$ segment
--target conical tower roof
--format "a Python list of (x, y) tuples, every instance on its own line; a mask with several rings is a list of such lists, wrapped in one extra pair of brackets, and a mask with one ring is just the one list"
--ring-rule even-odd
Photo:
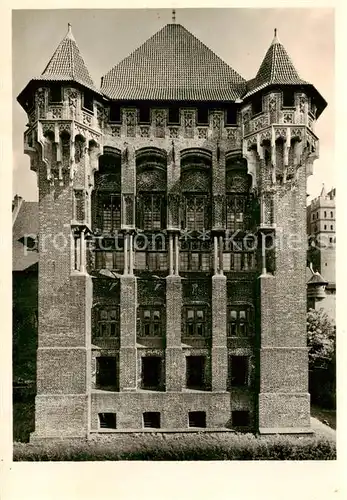
[(246, 82), (240, 75), (223, 61), (211, 50), (181, 25), (173, 23), (165, 26), (150, 38), (135, 51), (114, 67), (103, 77), (101, 89), (106, 96), (112, 99), (137, 100), (209, 100), (222, 101), (239, 99), (246, 89)]
[(25, 95), (31, 85), (36, 82), (46, 81), (57, 82), (68, 81), (77, 83), (100, 94), (100, 90), (96, 88), (81, 54), (78, 46), (72, 32), (71, 25), (69, 24), (67, 33), (63, 39), (59, 44), (53, 55), (46, 66), (41, 75), (34, 77), (25, 88), (18, 97), (18, 101), (21, 103), (25, 101)]
[(95, 86), (90, 75), (71, 30), (71, 26), (69, 23), (67, 34), (60, 43), (54, 53), (41, 75), (40, 75), (38, 79), (47, 80), (65, 81), (63, 80), (75, 81), (87, 87), (95, 89)]
[(255, 78), (251, 80), (247, 83), (247, 93), (242, 97), (245, 99), (259, 91), (269, 86), (276, 85), (296, 85), (308, 87), (311, 93), (315, 94), (318, 105), (318, 114), (320, 114), (326, 106), (326, 102), (313, 85), (301, 78), (285, 48), (279, 40), (276, 28), (275, 30), (274, 37), (270, 46), (262, 62)]

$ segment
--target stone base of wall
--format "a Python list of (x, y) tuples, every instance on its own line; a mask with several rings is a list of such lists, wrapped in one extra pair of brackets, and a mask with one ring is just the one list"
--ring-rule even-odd
[(36, 439), (49, 438), (82, 438), (87, 436), (88, 432), (88, 399), (87, 395), (38, 395), (35, 399), (35, 432), (31, 434), (30, 441), (35, 441)]
[(250, 411), (250, 428), (254, 428), (254, 395), (250, 392), (244, 394), (241, 401), (239, 397), (235, 400), (229, 392), (220, 392), (186, 391), (180, 392), (169, 392), (163, 393), (146, 391), (134, 393), (109, 393), (102, 391), (91, 393), (91, 431), (95, 432), (99, 431), (98, 413), (116, 413), (117, 430), (131, 430), (139, 432), (143, 429), (143, 412), (160, 412), (160, 428), (167, 430), (188, 430), (188, 414), (192, 411), (201, 411), (206, 412), (206, 428), (215, 429), (225, 429), (231, 427), (231, 411), (236, 410)]
[(300, 433), (304, 430), (310, 431), (310, 395), (306, 393), (260, 393), (258, 401), (259, 421), (259, 429), (261, 433), (288, 433), (288, 428), (293, 433)]

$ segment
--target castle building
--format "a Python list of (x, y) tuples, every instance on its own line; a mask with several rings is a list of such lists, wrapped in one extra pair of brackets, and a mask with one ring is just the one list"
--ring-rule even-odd
[[(308, 252), (308, 260), (315, 274), (311, 276), (308, 282), (308, 308), (318, 309), (323, 308), (331, 318), (335, 319), (336, 297), (336, 275), (335, 271), (336, 249), (336, 188), (332, 188), (328, 193), (323, 185), (320, 195), (311, 201), (307, 208), (307, 229), (310, 244)], [(317, 288), (318, 274), (320, 277), (321, 283), (321, 288)]]
[(315, 122), (327, 104), (313, 85), (301, 79), (276, 34), (254, 78), (248, 82), (180, 24), (168, 24), (106, 74), (99, 89), (94, 85), (70, 28), (41, 75), (32, 79), (17, 98), (28, 116), (28, 127), (24, 134), (24, 152), (30, 156), (32, 169), (37, 173), (39, 190), (39, 248), (37, 386), (35, 431), (31, 438), (89, 437), (94, 433), (149, 430), (235, 429), (271, 433), (310, 433), (310, 397), (308, 393), (308, 355), (306, 341), (306, 247), (285, 241), (290, 234), (306, 242), (306, 181), (318, 152), (318, 139), (314, 132)]

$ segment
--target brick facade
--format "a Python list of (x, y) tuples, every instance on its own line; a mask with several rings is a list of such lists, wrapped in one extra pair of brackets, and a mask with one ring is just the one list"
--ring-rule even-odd
[[(84, 109), (86, 89), (79, 84), (62, 84), (62, 103), (49, 104), (50, 84), (44, 81), (34, 90), (34, 104), (24, 146), (39, 177), (39, 215), (40, 223), (38, 388), (35, 437), (87, 436), (92, 432), (103, 432), (101, 415), (116, 414), (116, 429), (142, 430), (145, 412), (160, 412), (160, 429), (188, 429), (190, 412), (205, 412), (207, 428), (258, 429), (262, 432), (309, 432), (308, 364), (306, 343), (305, 222), (306, 179), (319, 147), (308, 108), (311, 97), (292, 86), (293, 104), (290, 113), (284, 106), (282, 89), (264, 89), (261, 115), (252, 113), (252, 95), (235, 105), (235, 123), (228, 124), (228, 104), (200, 100), (193, 105), (177, 101), (179, 122), (170, 123), (171, 103), (149, 103), (149, 121), (141, 122), (141, 102), (121, 103), (118, 121), (112, 121), (112, 104), (95, 91), (92, 110)], [(259, 244), (253, 252), (230, 250), (227, 240), (240, 225), (242, 237), (251, 232)], [(118, 252), (103, 248), (97, 257), (96, 242), (105, 244), (114, 230), (123, 243)], [(138, 239), (162, 234), (165, 248), (153, 246), (147, 251), (137, 247)], [(300, 242), (297, 248), (280, 239), (291, 234)], [(202, 103), (208, 110), (204, 124), (197, 121)], [(263, 243), (265, 237), (277, 240), (274, 249)], [(155, 208), (159, 199), (164, 199), (164, 210)], [(104, 228), (96, 227), (102, 217)], [(96, 171), (102, 180), (96, 184)]]

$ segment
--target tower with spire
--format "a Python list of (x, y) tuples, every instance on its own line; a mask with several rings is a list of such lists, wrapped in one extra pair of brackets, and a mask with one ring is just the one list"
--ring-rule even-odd
[(94, 433), (147, 429), (184, 431), (192, 428), (251, 430), (263, 433), (310, 433), (310, 409), (306, 339), (306, 247), (292, 245), (290, 237), (306, 241), (306, 181), (318, 152), (318, 139), (313, 129), (327, 103), (311, 83), (301, 79), (276, 33), (254, 79), (247, 81), (177, 21), (174, 13), (171, 21), (102, 77), (100, 90), (94, 85), (70, 27), (41, 75), (32, 79), (17, 98), (29, 117), (23, 149), (31, 157), (31, 168), (37, 172), (39, 191), (39, 322), (35, 439), (58, 437), (87, 437)]

